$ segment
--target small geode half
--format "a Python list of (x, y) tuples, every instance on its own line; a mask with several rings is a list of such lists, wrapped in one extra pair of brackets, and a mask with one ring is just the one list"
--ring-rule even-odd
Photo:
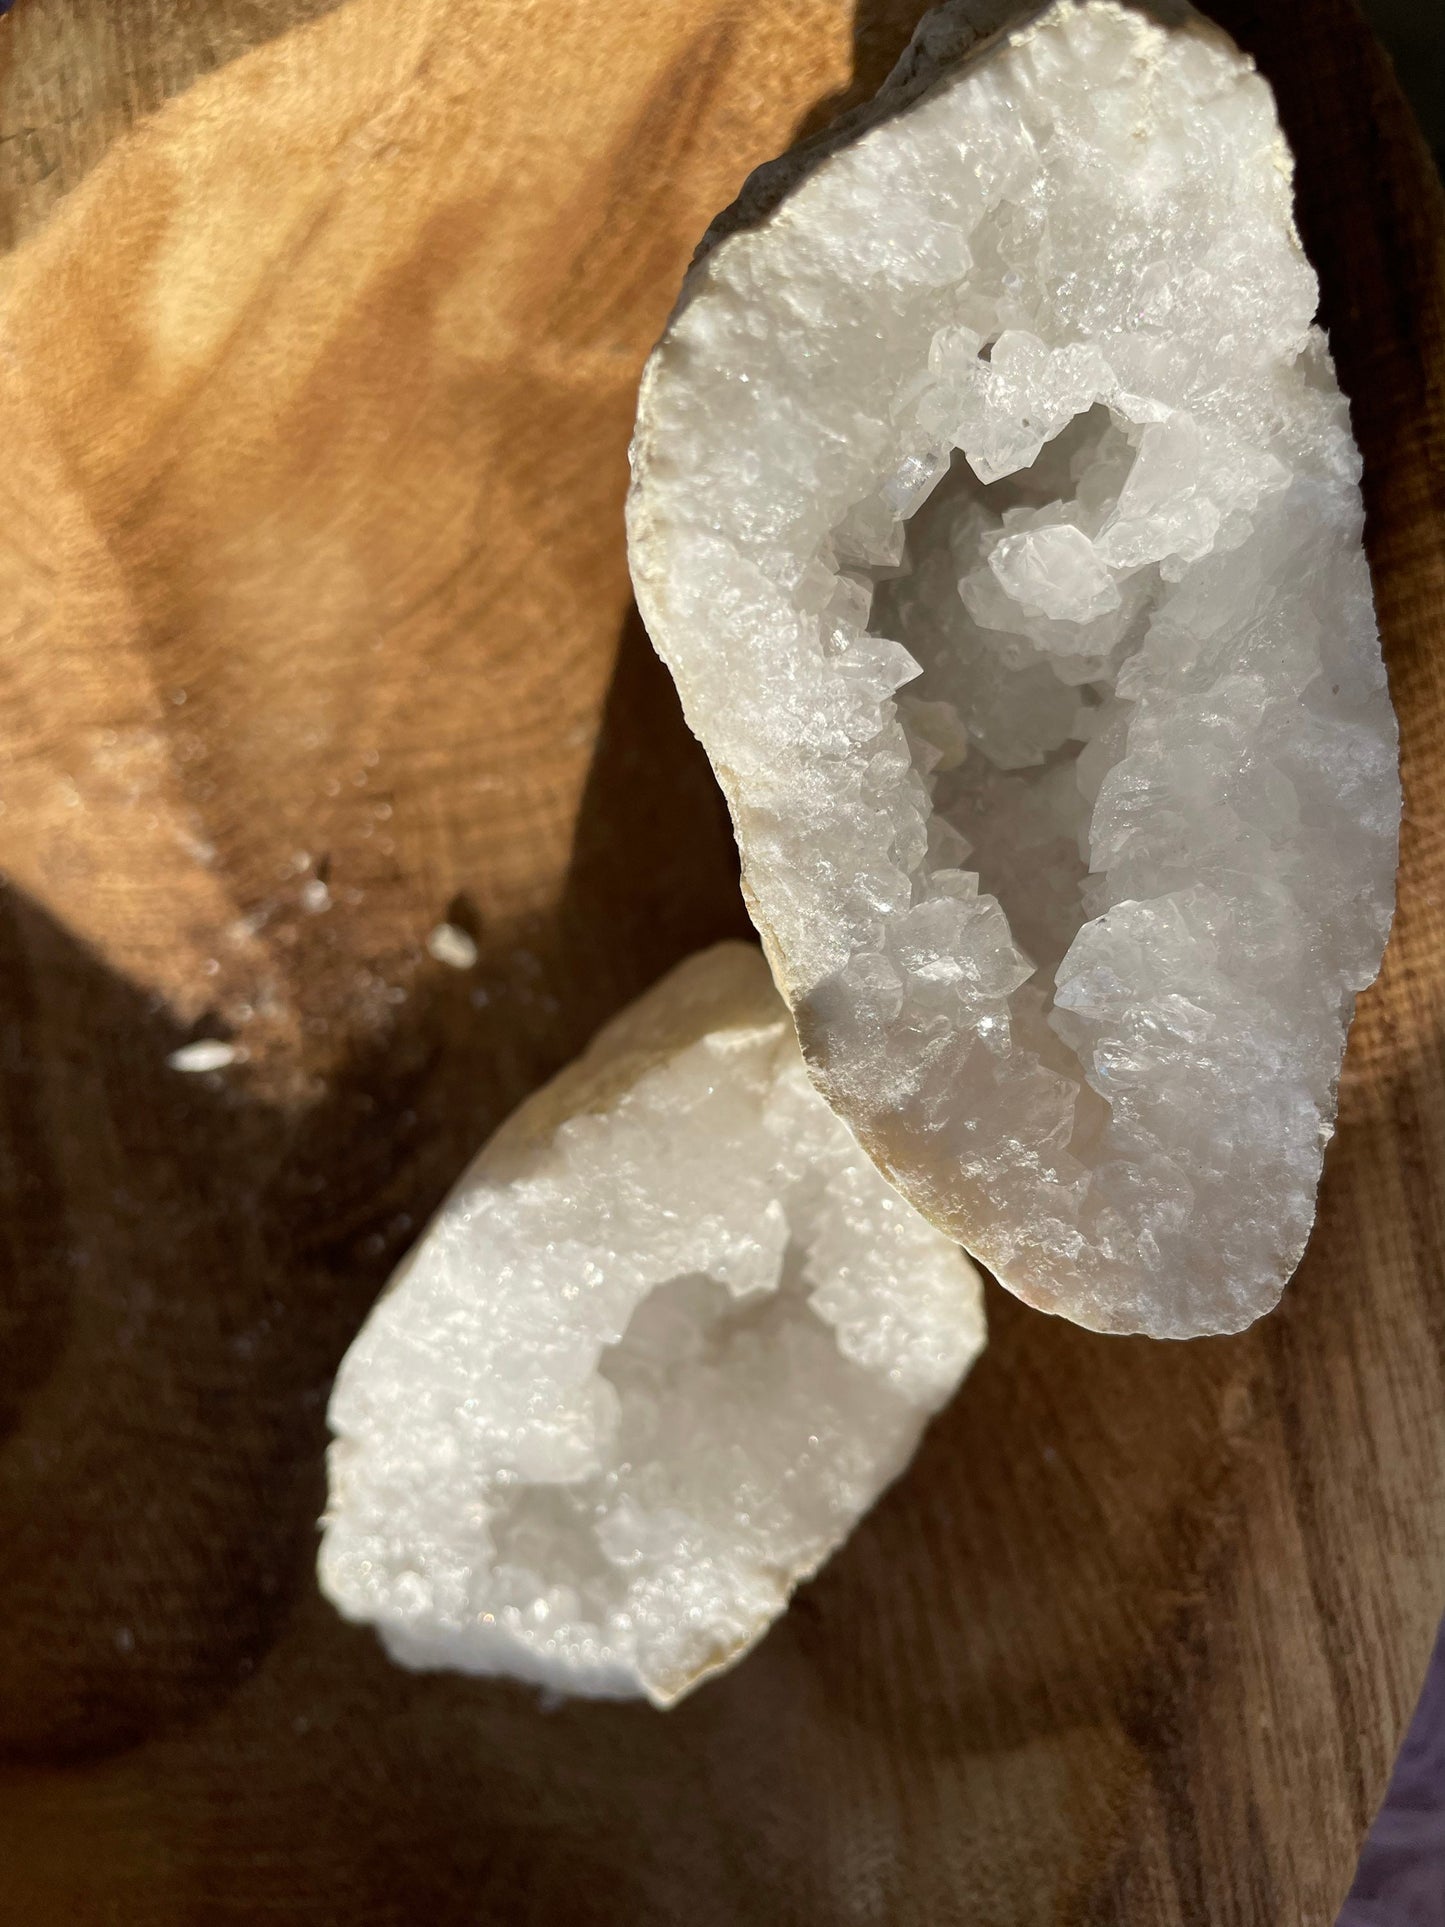
[(346, 1615), (375, 1623), (392, 1655), (407, 1665), (513, 1675), (572, 1693), (645, 1697), (666, 1706), (749, 1648), (909, 1459), (927, 1419), (952, 1392), (984, 1344), (981, 1280), (962, 1252), (895, 1194), (809, 1083), (786, 1009), (756, 948), (729, 942), (689, 960), (605, 1028), (582, 1058), (524, 1104), (481, 1151), (379, 1302), (341, 1365), (330, 1405), (329, 1503), (319, 1567), (323, 1589)]

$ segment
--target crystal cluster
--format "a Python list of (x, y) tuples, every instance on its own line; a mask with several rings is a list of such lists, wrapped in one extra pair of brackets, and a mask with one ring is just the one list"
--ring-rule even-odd
[(891, 1190), (813, 1088), (761, 953), (730, 943), (692, 959), (602, 1032), (581, 1061), (526, 1103), (481, 1152), (380, 1301), (341, 1366), (331, 1405), (330, 1500), (320, 1560), (321, 1585), (346, 1615), (376, 1623), (392, 1655), (408, 1665), (510, 1674), (575, 1693), (646, 1696), (664, 1706), (749, 1648), (910, 1457), (926, 1419), (949, 1395), (984, 1344), (980, 1280), (962, 1253)]
[(759, 176), (696, 264), (642, 386), (628, 527), (638, 601), (732, 806), (750, 904), (820, 1089), (908, 1198), (1029, 1301), (1099, 1329), (1177, 1336), (1241, 1328), (1275, 1303), (1306, 1242), (1354, 995), (1374, 977), (1391, 915), (1399, 804), (1395, 738), (1362, 545), (1359, 463), (1291, 215), (1291, 162), (1267, 87), (1228, 38), (1183, 6), (1063, 0), (990, 37), (1008, 6), (956, 0), (930, 19), (892, 86), (845, 135)]

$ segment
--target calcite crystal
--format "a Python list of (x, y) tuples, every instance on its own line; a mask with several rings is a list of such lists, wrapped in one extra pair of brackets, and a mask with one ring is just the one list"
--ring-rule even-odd
[(708, 239), (642, 383), (628, 529), (638, 603), (731, 803), (750, 904), (820, 1088), (907, 1197), (1031, 1303), (1100, 1329), (1180, 1336), (1241, 1328), (1275, 1303), (1306, 1241), (1354, 995), (1375, 976), (1392, 909), (1399, 802), (1395, 736), (1362, 546), (1359, 464), (1291, 212), (1291, 164), (1268, 87), (1226, 36), (1185, 7), (1064, 0), (1040, 12), (960, 0), (932, 15), (879, 101), (816, 147), (762, 171)]
[(809, 1083), (789, 1018), (757, 949), (728, 943), (689, 961), (603, 1031), (581, 1061), (522, 1106), (479, 1155), (380, 1301), (342, 1364), (331, 1401), (330, 1500), (319, 1564), (322, 1586), (346, 1615), (375, 1623), (393, 1656), (411, 1666), (510, 1674), (578, 1694), (643, 1695), (664, 1706), (749, 1648), (910, 1457), (926, 1419), (956, 1386), (984, 1344), (980, 1281), (966, 1257), (889, 1188)]

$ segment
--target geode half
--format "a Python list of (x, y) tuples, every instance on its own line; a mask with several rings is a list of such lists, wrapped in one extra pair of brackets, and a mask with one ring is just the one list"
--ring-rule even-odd
[(1098, 1329), (1178, 1336), (1240, 1329), (1275, 1303), (1306, 1242), (1354, 996), (1376, 973), (1392, 910), (1399, 804), (1395, 737), (1363, 551), (1358, 461), (1291, 212), (1291, 163), (1268, 87), (1228, 37), (1184, 6), (1062, 0), (1044, 10), (958, 0), (929, 17), (883, 95), (817, 146), (762, 171), (708, 239), (642, 383), (629, 514), (631, 564), (641, 611), (728, 794), (751, 907), (820, 1089), (907, 1198), (1028, 1301)]
[(463, 1176), (345, 1357), (331, 1398), (330, 1499), (319, 1565), (322, 1587), (346, 1615), (375, 1623), (392, 1655), (406, 1665), (514, 1675), (575, 1694), (643, 1695), (665, 1706), (747, 1650), (910, 1457), (928, 1416), (949, 1396), (984, 1344), (981, 1280), (962, 1252), (894, 1193), (813, 1088), (761, 953), (731, 942), (689, 960), (605, 1029), (581, 1059), (517, 1110)]

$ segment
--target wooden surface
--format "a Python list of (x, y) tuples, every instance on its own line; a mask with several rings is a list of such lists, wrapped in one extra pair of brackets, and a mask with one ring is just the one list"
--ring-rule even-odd
[[(1445, 704), (1445, 210), (1390, 76), (1346, 0), (1222, 0), (1216, 10), (1273, 78), (1300, 161), (1301, 217), (1365, 457), (1372, 561), (1404, 742), (1407, 803), (1400, 913), (1382, 984), (1361, 1008), (1315, 1240), (1283, 1310), (1243, 1338), (1173, 1346), (1089, 1336), (992, 1295), (993, 1347), (906, 1477), (746, 1664), (666, 1717), (636, 1706), (540, 1707), (521, 1689), (399, 1672), (316, 1597), (312, 1576), (329, 1376), (391, 1264), (482, 1135), (617, 1007), (690, 949), (743, 926), (717, 792), (629, 606), (620, 519), (634, 383), (698, 234), (745, 174), (852, 87), (871, 90), (912, 24), (914, 0), (600, 0), (565, 9), (493, 0), (20, 1), (0, 33), (0, 421), (0, 1755), (0, 1919), (32, 1927), (246, 1922), (766, 1927), (1290, 1927), (1333, 1919), (1445, 1607), (1444, 858), (1439, 813)], [(246, 1061), (199, 1081), (169, 1071), (166, 1054), (200, 1034), (234, 1036)], [(421, 940), (447, 914), (478, 937), (475, 972), (433, 963)]]

